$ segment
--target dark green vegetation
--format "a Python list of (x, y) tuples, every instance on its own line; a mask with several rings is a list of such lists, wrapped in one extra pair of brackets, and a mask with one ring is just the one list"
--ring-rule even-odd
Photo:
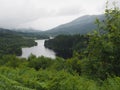
[(89, 39), (87, 35), (60, 35), (54, 38), (55, 39), (50, 39), (45, 41), (45, 47), (49, 48), (55, 51), (57, 56), (65, 58), (71, 58), (72, 57), (74, 52), (75, 52), (79, 53), (85, 51), (83, 50), (87, 47), (88, 41)]
[(45, 33), (49, 35), (54, 35), (57, 36), (55, 35), (66, 34), (86, 34), (93, 31), (97, 26), (94, 24), (94, 22), (96, 19), (97, 18), (101, 21), (106, 17), (103, 15), (93, 15), (89, 16), (91, 15), (88, 15), (78, 18), (77, 19), (72, 21), (72, 22), (65, 24), (59, 26), (50, 30), (46, 31)]
[[(15, 56), (6, 55), (0, 56), (0, 90), (120, 90), (120, 59), (119, 54), (120, 56), (120, 11), (117, 7), (112, 10), (106, 9), (105, 17), (106, 17), (104, 21), (100, 22), (97, 18), (96, 22), (97, 26), (98, 26), (96, 30), (93, 34), (89, 35), (89, 41), (87, 45), (87, 48), (82, 50), (82, 52), (74, 52), (74, 54), (72, 58), (66, 59), (61, 58), (51, 59), (50, 58), (40, 57), (36, 58), (35, 56), (31, 55), (27, 60), (23, 58), (18, 58)], [(100, 34), (101, 30), (107, 32), (105, 33), (101, 33)], [(67, 38), (69, 37), (67, 36), (63, 36)]]
[[(82, 75), (81, 73), (81, 75), (77, 72), (76, 72), (78, 68), (80, 70), (82, 62), (77, 58), (73, 58), (66, 60), (65, 60), (61, 58), (57, 58), (54, 60), (48, 58), (40, 57), (36, 58), (35, 56), (31, 56), (27, 59), (29, 60), (24, 59), (20, 59), (15, 57), (16, 56), (12, 56), (6, 55), (8, 56), (4, 56), (0, 57), (0, 90), (119, 90), (120, 88), (120, 77), (114, 76), (115, 77), (110, 77), (104, 80), (105, 81), (99, 80), (93, 80), (92, 78), (88, 78)], [(87, 72), (86, 70), (85, 72)]]
[(36, 39), (39, 38), (37, 39), (44, 38), (48, 38), (45, 36), (41, 36), (35, 33), (23, 33), (12, 31), (5, 29), (0, 28), (0, 55), (5, 55), (10, 54), (21, 55), (22, 53), (22, 52), (21, 48), (24, 47), (29, 47), (33, 46), (37, 44), (34, 40), (36, 37)]
[(49, 37), (49, 36), (40, 32), (18, 32), (20, 36), (21, 35), (23, 37), (25, 37), (35, 39), (48, 39)]
[[(87, 70), (87, 72), (84, 72), (87, 74), (94, 77), (94, 78), (98, 77), (104, 80), (105, 79), (110, 75), (111, 76), (115, 76), (113, 75), (120, 76), (120, 71), (119, 73), (120, 67), (120, 10), (118, 8), (114, 8), (114, 10), (110, 10), (106, 9), (106, 18), (103, 23), (98, 20), (96, 20), (97, 26), (98, 26), (97, 30), (94, 34), (90, 39), (90, 41), (88, 47), (86, 51), (87, 55), (85, 59), (85, 66), (84, 70)], [(101, 34), (100, 31), (103, 30), (108, 33)]]

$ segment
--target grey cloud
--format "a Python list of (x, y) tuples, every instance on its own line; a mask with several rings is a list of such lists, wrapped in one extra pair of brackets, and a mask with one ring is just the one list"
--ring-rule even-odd
[(57, 15), (62, 16), (69, 16), (76, 15), (80, 14), (84, 12), (84, 8), (83, 10), (82, 7), (77, 7), (71, 6), (73, 7), (68, 7), (60, 9), (58, 13), (57, 14)]
[(40, 18), (47, 17), (48, 17), (49, 13), (46, 9), (42, 8), (37, 8), (34, 6), (33, 6), (31, 2), (28, 2), (31, 0), (24, 0), (26, 1), (21, 0), (17, 1), (19, 0), (0, 0), (0, 27), (10, 28), (15, 27), (20, 24), (29, 22), (34, 21)]
[[(42, 28), (47, 27), (47, 25), (55, 23), (54, 26), (58, 24), (61, 24), (66, 22), (67, 21), (73, 20), (76, 17), (78, 17), (84, 14), (88, 14), (92, 12), (90, 11), (92, 8), (96, 8), (92, 10), (95, 11), (92, 13), (96, 13), (95, 9), (98, 9), (98, 5), (100, 4), (100, 8), (104, 0), (98, 1), (94, 0), (88, 1), (90, 0), (0, 0), (0, 27), (11, 28), (15, 28), (20, 26), (23, 25), (23, 27), (36, 26), (34, 27), (41, 25)], [(101, 11), (102, 11), (101, 8), (97, 11), (98, 12)], [(91, 1), (96, 3), (90, 3)], [(48, 19), (49, 18), (51, 19)]]
[(41, 17), (45, 17), (45, 16), (47, 12), (39, 10), (37, 11), (32, 10), (34, 11), (24, 11), (24, 13), (20, 12), (17, 12), (13, 13), (15, 12), (11, 13), (7, 13), (7, 16), (3, 16), (1, 17), (0, 15), (0, 26), (1, 24), (4, 28), (4, 26), (7, 27), (8, 26), (9, 27), (13, 27), (17, 25), (22, 23), (26, 23), (32, 21), (34, 21), (40, 18)]

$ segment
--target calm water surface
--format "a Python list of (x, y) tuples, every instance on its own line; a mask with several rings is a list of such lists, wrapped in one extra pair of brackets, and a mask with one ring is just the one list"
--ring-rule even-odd
[(36, 43), (37, 41), (37, 46), (35, 46), (28, 48), (22, 48), (22, 56), (21, 57), (27, 58), (32, 54), (38, 56), (36, 57), (40, 56), (43, 56), (53, 58), (55, 58), (56, 54), (55, 56), (55, 52), (47, 48), (45, 48), (44, 44), (45, 40), (35, 40)]

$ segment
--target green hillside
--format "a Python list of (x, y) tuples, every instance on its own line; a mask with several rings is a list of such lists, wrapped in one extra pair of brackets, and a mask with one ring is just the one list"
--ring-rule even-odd
[(18, 55), (18, 56), (22, 54), (22, 50), (21, 49), (22, 47), (26, 47), (27, 46), (28, 47), (33, 46), (37, 44), (38, 43), (34, 42), (34, 39), (27, 37), (29, 38), (25, 38), (25, 35), (23, 38), (23, 35), (17, 32), (8, 30), (9, 29), (2, 29), (1, 27), (0, 32), (0, 55), (5, 55), (9, 54), (14, 55), (12, 54), (17, 55)]

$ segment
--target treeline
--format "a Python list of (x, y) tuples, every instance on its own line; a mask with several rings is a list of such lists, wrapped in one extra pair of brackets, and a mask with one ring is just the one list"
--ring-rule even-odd
[(65, 58), (71, 58), (73, 56), (74, 52), (76, 52), (80, 53), (84, 51), (87, 47), (89, 39), (89, 36), (87, 35), (81, 35), (77, 34), (79, 35), (61, 35), (57, 36), (53, 39), (46, 40), (45, 43), (45, 47), (51, 49), (55, 51), (57, 56)]
[(49, 36), (41, 32), (16, 32), (23, 37), (31, 38), (38, 39), (49, 39)]

